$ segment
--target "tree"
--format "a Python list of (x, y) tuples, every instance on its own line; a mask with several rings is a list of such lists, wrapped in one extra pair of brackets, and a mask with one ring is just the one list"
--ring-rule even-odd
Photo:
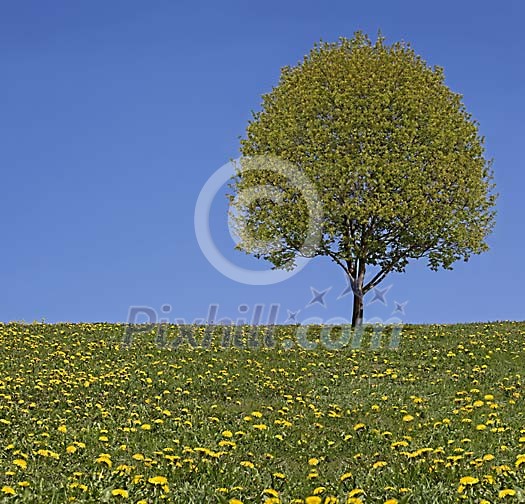
[[(351, 39), (342, 38), (336, 43), (319, 42), (297, 66), (282, 68), (279, 83), (267, 94), (263, 95), (261, 110), (254, 113), (241, 144), (242, 156), (231, 184), (231, 205), (239, 241), (237, 248), (271, 262), (274, 268), (293, 268), (299, 256), (327, 256), (344, 270), (354, 294), (352, 326), (360, 325), (363, 319), (363, 296), (377, 285), (391, 272), (403, 272), (410, 260), (426, 258), (431, 269), (452, 269), (453, 262), (487, 250), (486, 238), (494, 226), (495, 198), (491, 162), (485, 158), (484, 139), (479, 133), (478, 124), (466, 110), (461, 96), (446, 87), (443, 68), (429, 66), (407, 43), (399, 42), (388, 46), (380, 35), (375, 43), (360, 31)], [(297, 173), (307, 178), (307, 183), (297, 183)]]

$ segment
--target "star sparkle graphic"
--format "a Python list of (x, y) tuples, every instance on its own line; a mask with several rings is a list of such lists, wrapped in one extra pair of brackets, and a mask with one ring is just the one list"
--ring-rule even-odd
[(384, 305), (387, 306), (386, 293), (387, 295), (388, 291), (392, 288), (392, 285), (391, 285), (380, 290), (378, 287), (374, 287), (373, 290), (374, 296), (368, 304), (367, 302), (368, 305), (372, 304), (377, 301), (378, 301)]
[(330, 291), (332, 287), (329, 287), (329, 288), (322, 291), (319, 291), (313, 287), (310, 287), (312, 295), (312, 299), (310, 301), (306, 306), (310, 306), (314, 304), (319, 304), (322, 306), (326, 308), (325, 295)]

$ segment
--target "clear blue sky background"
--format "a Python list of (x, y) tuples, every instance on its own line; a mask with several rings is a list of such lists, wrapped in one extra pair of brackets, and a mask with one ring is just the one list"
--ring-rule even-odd
[[(524, 134), (524, 3), (517, 1), (492, 2), (350, 1), (181, 2), (175, 1), (35, 1), (3, 2), (0, 13), (1, 78), (0, 83), (0, 167), (1, 173), (0, 320), (97, 321), (126, 321), (129, 305), (173, 306), (169, 317), (190, 320), (205, 316), (210, 303), (219, 303), (219, 317), (238, 317), (238, 305), (247, 304), (249, 317), (256, 303), (281, 305), (279, 321), (286, 320), (286, 310), (303, 309), (297, 318), (349, 316), (351, 297), (337, 298), (346, 283), (337, 267), (319, 258), (286, 283), (261, 287), (239, 284), (221, 275), (208, 262), (198, 247), (193, 226), (194, 204), (204, 183), (220, 166), (238, 154), (238, 137), (243, 135), (251, 110), (259, 108), (261, 94), (272, 88), (282, 66), (297, 63), (318, 39), (331, 41), (360, 29), (374, 36), (380, 28), (389, 42), (405, 38), (430, 64), (444, 66), (448, 85), (463, 96), (468, 108), (481, 125), (489, 157), (493, 157), (499, 198), (497, 227), (490, 240), (491, 251), (449, 271), (434, 273), (417, 263), (409, 266), (406, 273), (387, 278), (386, 305), (377, 300), (366, 308), (365, 316), (389, 319), (396, 302), (407, 302), (403, 319), (408, 322), (441, 322), (525, 319), (523, 258), (525, 205)], [(231, 251), (222, 199), (214, 207), (213, 233), (224, 254), (246, 266), (256, 262)], [(332, 287), (325, 298), (326, 304), (306, 306), (311, 299), (310, 287), (322, 290)]]

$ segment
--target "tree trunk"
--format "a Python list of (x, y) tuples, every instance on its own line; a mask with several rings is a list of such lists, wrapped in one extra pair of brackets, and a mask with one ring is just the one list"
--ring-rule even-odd
[(366, 263), (364, 259), (357, 259), (354, 270), (355, 272), (355, 278), (353, 283), (351, 283), (354, 296), (352, 320), (352, 328), (360, 327), (363, 322), (364, 303), (363, 301), (364, 295), (363, 290), (366, 268)]
[(363, 297), (355, 292), (354, 294), (353, 305), (352, 324), (352, 328), (358, 327), (362, 325), (363, 319), (363, 314), (364, 308)]

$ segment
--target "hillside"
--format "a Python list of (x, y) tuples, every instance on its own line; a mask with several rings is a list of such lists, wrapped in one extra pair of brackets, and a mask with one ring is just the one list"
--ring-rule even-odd
[[(463, 499), (467, 502), (523, 502), (525, 498), (525, 412), (522, 387), (525, 357), (525, 323), (504, 323), (403, 327), (398, 348), (390, 348), (387, 337), (373, 350), (367, 333), (359, 348), (326, 349), (322, 344), (311, 350), (298, 347), (293, 326), (275, 327), (273, 348), (249, 348), (264, 340), (265, 329), (244, 328), (239, 342), (252, 341), (246, 348), (223, 348), (216, 333), (207, 348), (171, 344), (179, 330), (172, 325), (162, 340), (152, 332), (135, 334), (124, 343), (124, 324), (0, 324), (0, 461), (2, 494), (7, 502), (168, 502), (297, 503), (376, 502), (447, 503)], [(202, 343), (204, 328), (187, 328), (185, 334)], [(320, 333), (315, 327), (306, 336), (311, 343)]]

